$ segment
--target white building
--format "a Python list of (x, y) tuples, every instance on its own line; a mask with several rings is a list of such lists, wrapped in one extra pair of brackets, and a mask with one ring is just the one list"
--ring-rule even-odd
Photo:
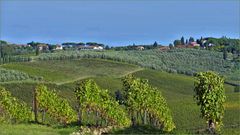
[(102, 50), (104, 48), (101, 46), (94, 46), (93, 49), (96, 50)]
[(62, 45), (56, 45), (56, 49), (54, 50), (62, 50), (63, 49)]

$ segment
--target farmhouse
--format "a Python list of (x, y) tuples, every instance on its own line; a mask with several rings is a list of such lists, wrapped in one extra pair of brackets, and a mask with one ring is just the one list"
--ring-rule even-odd
[(55, 51), (56, 50), (62, 50), (63, 49), (62, 45), (56, 45)]
[(137, 45), (136, 50), (144, 50), (144, 47), (142, 46), (138, 46)]
[(78, 50), (103, 50), (103, 47), (101, 46), (86, 46), (80, 45), (82, 46), (78, 46)]
[(104, 48), (101, 46), (93, 46), (93, 49), (96, 50), (102, 50)]
[(38, 51), (47, 50), (49, 49), (48, 45), (44, 44), (41, 44), (37, 45), (37, 48), (40, 50)]
[(177, 45), (176, 48), (186, 48), (188, 46), (184, 45)]
[(162, 46), (160, 47), (159, 48), (160, 51), (166, 51), (171, 49), (167, 46)]
[(190, 45), (195, 47), (199, 47), (201, 45), (196, 42), (190, 42), (189, 46)]

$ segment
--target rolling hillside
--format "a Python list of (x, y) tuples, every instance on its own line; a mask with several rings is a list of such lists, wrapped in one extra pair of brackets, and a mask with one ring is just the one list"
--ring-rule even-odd
[[(177, 129), (173, 132), (178, 133), (195, 133), (200, 132), (204, 129), (206, 125), (204, 121), (200, 116), (200, 112), (199, 108), (195, 103), (193, 99), (193, 86), (194, 78), (189, 76), (182, 75), (146, 69), (142, 69), (136, 66), (122, 63), (95, 59), (80, 59), (82, 60), (48, 61), (37, 61), (29, 63), (15, 63), (3, 65), (4, 68), (11, 69), (15, 69), (30, 75), (38, 76), (42, 76), (45, 84), (51, 88), (57, 90), (62, 97), (66, 97), (71, 103), (73, 107), (75, 106), (74, 89), (76, 81), (82, 79), (91, 78), (95, 80), (100, 87), (107, 89), (111, 92), (112, 96), (114, 96), (114, 91), (122, 89), (121, 77), (129, 73), (133, 73), (135, 76), (148, 79), (151, 84), (156, 87), (162, 92), (164, 97), (165, 97), (173, 115), (173, 119), (176, 124)], [(225, 104), (226, 110), (224, 121), (223, 133), (230, 134), (239, 134), (240, 118), (238, 114), (240, 110), (240, 94), (235, 92), (233, 87), (229, 85), (225, 85), (227, 98), (227, 103)], [(37, 84), (37, 82), (27, 82), (22, 81), (18, 82), (0, 83), (0, 85), (11, 91), (13, 95), (27, 102), (31, 107), (32, 101), (32, 92)], [(114, 133), (120, 133), (133, 132), (144, 133), (143, 129), (140, 128), (137, 132), (136, 129), (129, 129), (112, 132)]]
[(78, 60), (66, 60), (44, 61), (36, 61), (30, 62), (14, 63), (6, 64), (2, 66), (3, 68), (15, 70), (26, 73), (31, 76), (35, 76), (42, 77), (44, 82), (61, 83), (65, 83), (74, 81), (86, 78), (93, 77), (109, 76), (114, 77), (120, 77), (125, 75), (142, 69), (137, 66), (136, 66), (128, 64), (120, 64), (119, 62), (115, 62), (107, 60), (85, 59), (80, 59)]

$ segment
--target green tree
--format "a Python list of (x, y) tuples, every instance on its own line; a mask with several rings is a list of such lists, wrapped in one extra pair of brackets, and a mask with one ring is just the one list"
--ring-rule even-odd
[(223, 51), (223, 59), (226, 60), (227, 58), (227, 51), (226, 47)]
[(189, 42), (187, 38), (185, 44), (187, 45)]
[(95, 42), (94, 42), (87, 42), (86, 45), (93, 46), (95, 46), (99, 44)]
[(181, 45), (181, 40), (175, 40), (174, 43), (175, 48), (176, 46)]
[(2, 40), (0, 40), (0, 45), (4, 44), (8, 44), (6, 41)]
[(35, 54), (36, 52), (36, 55), (38, 55), (40, 54), (40, 50), (37, 46), (36, 50)]
[(169, 46), (170, 49), (173, 49), (174, 47), (172, 43), (170, 43)]
[(27, 44), (34, 48), (38, 47), (36, 46), (42, 43), (31, 41), (33, 42), (27, 43)]
[(82, 42), (78, 42), (80, 43), (77, 43), (77, 45), (82, 45), (82, 46), (86, 44)]
[(189, 42), (194, 42), (195, 41), (193, 37), (190, 37), (189, 40)]
[(224, 79), (214, 72), (209, 71), (207, 72), (201, 72), (196, 74), (196, 80), (194, 83), (194, 89), (195, 93), (194, 98), (195, 98), (197, 103), (200, 107), (202, 117), (205, 118), (208, 123), (208, 128), (211, 134), (212, 133), (216, 133), (216, 131), (220, 131), (220, 127), (223, 125), (222, 118), (223, 120), (224, 110), (224, 103), (226, 98), (225, 94), (224, 85)]
[(110, 48), (107, 44), (105, 48), (107, 50), (109, 50)]
[(182, 35), (181, 40), (181, 44), (184, 45), (185, 43), (184, 37)]
[(157, 48), (158, 44), (156, 41), (155, 41), (153, 45), (153, 48)]
[(4, 44), (0, 44), (0, 47), (1, 51), (0, 49), (1, 57), (2, 57), (14, 55), (15, 51), (15, 46), (14, 45)]
[(0, 58), (3, 58), (4, 57), (3, 52), (3, 45), (0, 45)]
[(49, 50), (51, 50), (51, 51), (55, 49), (56, 49), (57, 45), (49, 45)]

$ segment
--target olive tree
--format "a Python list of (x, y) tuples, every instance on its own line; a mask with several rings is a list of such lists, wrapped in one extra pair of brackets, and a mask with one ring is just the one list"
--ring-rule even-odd
[(224, 79), (216, 73), (209, 71), (207, 72), (201, 72), (196, 74), (196, 80), (194, 83), (194, 89), (195, 93), (194, 98), (195, 98), (197, 103), (200, 107), (201, 112), (201, 116), (207, 120), (208, 126), (210, 132), (213, 133), (220, 130), (220, 127), (223, 125), (222, 120), (224, 113), (224, 103), (226, 98), (225, 94), (224, 85)]

